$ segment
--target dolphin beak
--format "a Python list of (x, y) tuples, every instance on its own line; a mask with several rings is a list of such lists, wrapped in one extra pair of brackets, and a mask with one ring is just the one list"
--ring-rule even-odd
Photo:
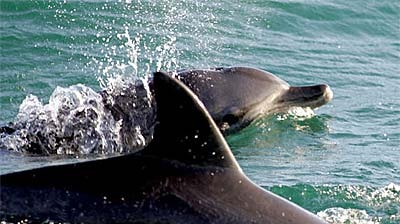
[(281, 100), (287, 104), (287, 106), (310, 107), (313, 109), (317, 108), (331, 101), (333, 97), (333, 93), (331, 89), (328, 85), (324, 84), (320, 84), (318, 85), (308, 86), (290, 87), (286, 94), (282, 96), (283, 100)]
[(331, 89), (328, 85), (324, 84), (322, 85), (321, 86), (321, 90), (323, 93), (323, 98), (325, 101), (325, 103), (327, 103), (332, 100), (333, 96), (333, 93)]

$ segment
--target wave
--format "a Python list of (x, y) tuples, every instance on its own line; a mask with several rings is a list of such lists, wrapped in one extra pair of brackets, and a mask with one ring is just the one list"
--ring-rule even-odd
[(400, 222), (400, 185), (395, 183), (390, 183), (387, 185), (379, 188), (353, 185), (332, 185), (314, 186), (307, 184), (298, 184), (291, 186), (281, 186), (266, 187), (270, 190), (313, 212), (330, 223), (341, 224), (378, 224), (383, 223), (392, 224)]

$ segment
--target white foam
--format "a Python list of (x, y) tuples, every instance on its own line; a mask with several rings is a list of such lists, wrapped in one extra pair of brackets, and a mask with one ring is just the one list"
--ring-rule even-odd
[(336, 224), (379, 224), (380, 222), (379, 218), (373, 218), (369, 216), (365, 210), (351, 209), (347, 209), (336, 207), (334, 208), (329, 208), (323, 211), (317, 213), (317, 215), (329, 223)]
[[(101, 154), (120, 153), (126, 151), (136, 150), (145, 146), (151, 138), (153, 125), (151, 120), (153, 111), (152, 105), (146, 97), (136, 98), (136, 89), (130, 89), (127, 84), (120, 80), (113, 80), (116, 82), (111, 82), (107, 91), (108, 94), (105, 100), (101, 95), (90, 88), (80, 84), (71, 86), (67, 88), (57, 87), (50, 97), (48, 104), (43, 105), (36, 96), (31, 95), (27, 96), (20, 106), (19, 112), (14, 122), (14, 126), (17, 131), (10, 135), (1, 136), (0, 143), (1, 146), (15, 151), (30, 152), (34, 149), (35, 153), (54, 154), (85, 154), (94, 153)], [(121, 131), (123, 126), (124, 121), (120, 119), (116, 120), (107, 106), (115, 105), (114, 98), (118, 97), (127, 95), (127, 99), (121, 103), (130, 103), (127, 112), (132, 108), (132, 113), (123, 114), (131, 118), (125, 122), (130, 122), (128, 126), (132, 128), (129, 133), (129, 147), (123, 144), (123, 138), (127, 136)], [(144, 96), (149, 96), (147, 92)]]
[[(343, 186), (341, 185), (329, 190), (320, 191), (320, 193), (328, 195), (344, 195), (345, 200), (354, 201), (367, 205), (377, 211), (384, 211), (390, 209), (394, 205), (400, 205), (400, 185), (393, 183), (391, 183), (386, 186), (376, 189), (370, 187), (348, 186)], [(396, 214), (379, 213), (372, 216), (364, 210), (351, 208), (347, 208), (333, 207), (334, 208), (329, 208), (323, 211), (318, 212), (318, 216), (324, 219), (330, 223), (363, 224), (381, 223), (381, 221), (386, 222), (387, 220), (396, 221), (400, 221), (400, 214), (398, 210)]]
[(390, 184), (382, 188), (380, 188), (367, 195), (367, 200), (370, 201), (375, 204), (379, 203), (380, 204), (386, 202), (384, 201), (389, 201), (393, 202), (400, 203), (400, 185), (394, 184), (395, 183), (390, 183)]
[(296, 118), (294, 119), (303, 120), (308, 119), (314, 116), (315, 114), (313, 110), (309, 107), (292, 107), (288, 109), (288, 114), (294, 117)]

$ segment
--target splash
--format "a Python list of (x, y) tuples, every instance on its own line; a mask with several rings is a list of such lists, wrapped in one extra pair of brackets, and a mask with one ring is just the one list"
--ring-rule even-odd
[[(2, 134), (0, 141), (0, 147), (25, 153), (46, 154), (59, 154), (78, 155), (95, 153), (96, 154), (108, 154), (121, 153), (139, 150), (151, 140), (154, 123), (154, 115), (152, 102), (142, 82), (134, 84), (136, 88), (132, 88), (121, 80), (117, 80), (109, 83), (109, 87), (99, 94), (90, 88), (80, 84), (65, 88), (57, 87), (50, 97), (48, 104), (43, 105), (36, 96), (31, 95), (27, 96), (20, 106), (19, 112), (12, 127), (17, 131), (9, 135)], [(118, 115), (113, 112), (117, 109), (121, 110)]]
[(312, 118), (314, 116), (315, 116), (314, 110), (313, 110), (309, 107), (292, 107), (284, 114), (279, 114), (277, 118), (277, 120), (285, 120), (289, 118), (300, 121), (304, 121), (304, 120)]
[(118, 26), (110, 26), (111, 32), (106, 33), (102, 30), (98, 30), (97, 38), (101, 38), (100, 40), (96, 40), (96, 44), (101, 46), (101, 56), (93, 56), (89, 64), (94, 65), (97, 70), (97, 78), (102, 87), (106, 87), (108, 81), (121, 76), (125, 79), (148, 78), (152, 72), (161, 70), (168, 71), (179, 69), (179, 52), (177, 45), (178, 26), (186, 16), (186, 11), (179, 8), (180, 2), (161, 1), (159, 2), (144, 2), (140, 1), (135, 4), (127, 4), (123, 12), (124, 21), (122, 27)]
[[(212, 39), (209, 35), (204, 35), (217, 24), (216, 18), (213, 14), (215, 4), (210, 1), (199, 2), (197, 1), (191, 2), (180, 0), (161, 0), (159, 1), (139, 1), (134, 4), (127, 2), (122, 7), (120, 21), (117, 19), (102, 22), (107, 29), (96, 26), (96, 37), (93, 41), (96, 47), (101, 46), (101, 54), (87, 55), (91, 61), (86, 66), (95, 68), (97, 78), (104, 87), (108, 79), (119, 76), (128, 77), (149, 77), (150, 73), (156, 71), (163, 71), (172, 72), (187, 66), (194, 67), (193, 61), (195, 61), (195, 65), (208, 67), (210, 65), (208, 56), (209, 52), (219, 47), (220, 41), (216, 39)], [(184, 60), (188, 57), (192, 58), (190, 65)], [(188, 46), (183, 43), (190, 43)]]
[[(215, 25), (216, 20), (211, 11), (212, 6), (208, 1), (204, 3), (177, 0), (171, 1), (161, 0), (156, 2), (148, 1), (139, 1), (134, 4), (130, 1), (106, 2), (49, 2), (48, 9), (53, 11), (55, 24), (74, 41), (85, 40), (84, 44), (71, 44), (67, 50), (82, 55), (87, 60), (82, 68), (77, 69), (85, 73), (93, 73), (102, 90), (98, 92), (81, 84), (65, 88), (57, 87), (47, 104), (42, 103), (36, 96), (28, 95), (22, 104), (12, 127), (15, 131), (11, 134), (0, 133), (0, 147), (22, 152), (45, 154), (73, 154), (71, 155), (121, 153), (139, 150), (151, 141), (155, 117), (155, 110), (148, 82), (151, 72), (160, 71), (175, 72), (184, 64), (180, 60), (180, 55), (193, 50), (193, 46), (198, 46), (200, 50), (199, 58), (203, 57), (211, 49), (208, 37), (201, 34)], [(193, 45), (185, 46), (178, 44), (181, 38), (190, 39)], [(84, 9), (90, 7), (95, 10), (88, 14)], [(82, 33), (86, 35), (87, 39), (82, 39)], [(75, 24), (80, 24), (78, 28), (74, 29)]]

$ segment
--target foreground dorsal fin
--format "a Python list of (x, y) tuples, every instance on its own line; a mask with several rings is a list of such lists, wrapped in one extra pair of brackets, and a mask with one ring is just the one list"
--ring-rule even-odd
[(149, 147), (146, 153), (159, 157), (184, 163), (189, 165), (200, 166), (207, 166), (228, 167), (240, 169), (228, 145), (209, 114), (202, 103), (194, 93), (177, 79), (173, 78), (162, 72), (158, 72), (154, 74), (154, 91), (157, 107), (157, 117), (158, 123), (155, 129), (154, 139), (151, 145), (155, 147)]

